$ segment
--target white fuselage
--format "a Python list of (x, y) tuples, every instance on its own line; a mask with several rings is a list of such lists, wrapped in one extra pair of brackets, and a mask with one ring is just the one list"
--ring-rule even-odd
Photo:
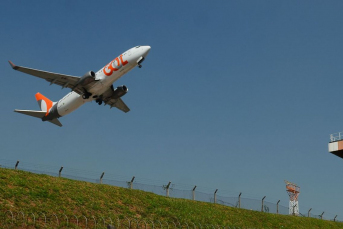
[(57, 102), (57, 111), (60, 116), (64, 116), (72, 112), (78, 108), (82, 105), (93, 100), (98, 96), (102, 95), (104, 92), (110, 88), (114, 81), (118, 80), (118, 79), (138, 65), (138, 62), (147, 55), (150, 49), (150, 46), (137, 46), (128, 50), (116, 58), (97, 72), (95, 76), (96, 83), (91, 86), (87, 91), (93, 95), (87, 99), (85, 99), (79, 94), (73, 91), (64, 96), (62, 99)]

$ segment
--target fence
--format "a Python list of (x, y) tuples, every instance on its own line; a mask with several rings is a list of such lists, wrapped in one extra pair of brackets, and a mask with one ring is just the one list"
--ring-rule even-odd
[(45, 227), (54, 228), (94, 228), (101, 229), (99, 228), (132, 229), (166, 229), (179, 228), (177, 229), (190, 228), (210, 228), (217, 229), (215, 228), (232, 229), (239, 229), (241, 228), (230, 225), (221, 226), (223, 225), (204, 224), (189, 222), (184, 222), (179, 220), (171, 221), (163, 221), (147, 219), (134, 219), (126, 217), (121, 218), (115, 215), (108, 217), (96, 216), (74, 215), (70, 215), (50, 213), (49, 214), (40, 212), (38, 213), (34, 213), (14, 212), (8, 210), (0, 215), (0, 226), (11, 228), (47, 228)]
[(343, 139), (343, 132), (337, 132), (339, 133), (330, 134), (330, 142), (333, 142), (338, 141)]
[[(98, 174), (88, 171), (54, 166), (50, 166), (28, 163), (23, 163), (0, 159), (0, 167), (7, 168), (21, 169), (22, 170), (40, 174), (44, 174), (78, 180), (96, 183), (106, 184), (119, 187), (135, 189), (154, 193), (159, 195), (200, 201), (220, 204), (227, 206), (272, 213), (287, 215), (289, 214), (289, 208), (281, 205), (279, 200), (274, 203), (265, 200), (266, 196), (260, 199), (242, 197), (242, 192), (233, 197), (229, 197), (218, 195), (218, 189), (214, 190), (213, 193), (198, 191), (199, 187), (195, 186), (190, 188), (189, 185), (174, 184), (170, 181), (165, 183), (151, 180), (139, 180), (134, 177), (130, 179), (118, 176), (114, 179), (108, 179), (105, 177), (112, 177), (104, 172)], [(299, 216), (330, 220), (336, 221), (337, 215), (328, 214), (323, 211), (317, 211), (311, 208), (307, 212), (303, 213), (300, 212)], [(12, 219), (16, 215), (12, 212)], [(17, 213), (19, 216), (21, 213)], [(74, 219), (76, 217), (70, 217)]]

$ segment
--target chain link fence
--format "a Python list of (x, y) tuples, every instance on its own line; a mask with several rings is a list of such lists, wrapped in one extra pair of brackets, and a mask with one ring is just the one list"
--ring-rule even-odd
[[(260, 199), (241, 197), (242, 192), (234, 197), (221, 196), (217, 194), (217, 190), (212, 193), (208, 193), (197, 190), (197, 186), (192, 187), (188, 185), (174, 184), (170, 183), (145, 179), (137, 179), (134, 177), (131, 178), (123, 176), (121, 177), (103, 173), (99, 174), (89, 171), (70, 168), (66, 168), (55, 166), (49, 166), (30, 163), (0, 159), (0, 167), (5, 168), (18, 169), (31, 172), (38, 174), (44, 174), (54, 176), (59, 176), (70, 179), (96, 183), (101, 183), (119, 187), (128, 188), (150, 192), (163, 196), (168, 196), (174, 198), (179, 198), (219, 204), (227, 206), (278, 214), (289, 215), (289, 208), (279, 204), (280, 200), (274, 203), (264, 200), (265, 197)], [(336, 221), (340, 222), (342, 221), (337, 220), (337, 215), (323, 212), (311, 208), (306, 212), (300, 212), (299, 216)]]

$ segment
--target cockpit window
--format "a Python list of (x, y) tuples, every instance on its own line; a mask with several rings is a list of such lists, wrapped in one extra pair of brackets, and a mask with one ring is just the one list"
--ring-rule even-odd
[(137, 46), (134, 48), (139, 48), (141, 46)]

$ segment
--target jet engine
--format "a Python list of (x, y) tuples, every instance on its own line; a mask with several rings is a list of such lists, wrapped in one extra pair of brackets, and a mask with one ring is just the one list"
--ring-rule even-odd
[(115, 99), (117, 99), (123, 96), (128, 92), (128, 88), (124, 85), (120, 86), (119, 86), (115, 89), (114, 89), (111, 97)]
[(79, 87), (79, 85), (81, 86), (85, 86), (94, 81), (95, 81), (95, 73), (92, 71), (87, 72), (84, 76), (83, 75), (80, 79), (77, 84)]

